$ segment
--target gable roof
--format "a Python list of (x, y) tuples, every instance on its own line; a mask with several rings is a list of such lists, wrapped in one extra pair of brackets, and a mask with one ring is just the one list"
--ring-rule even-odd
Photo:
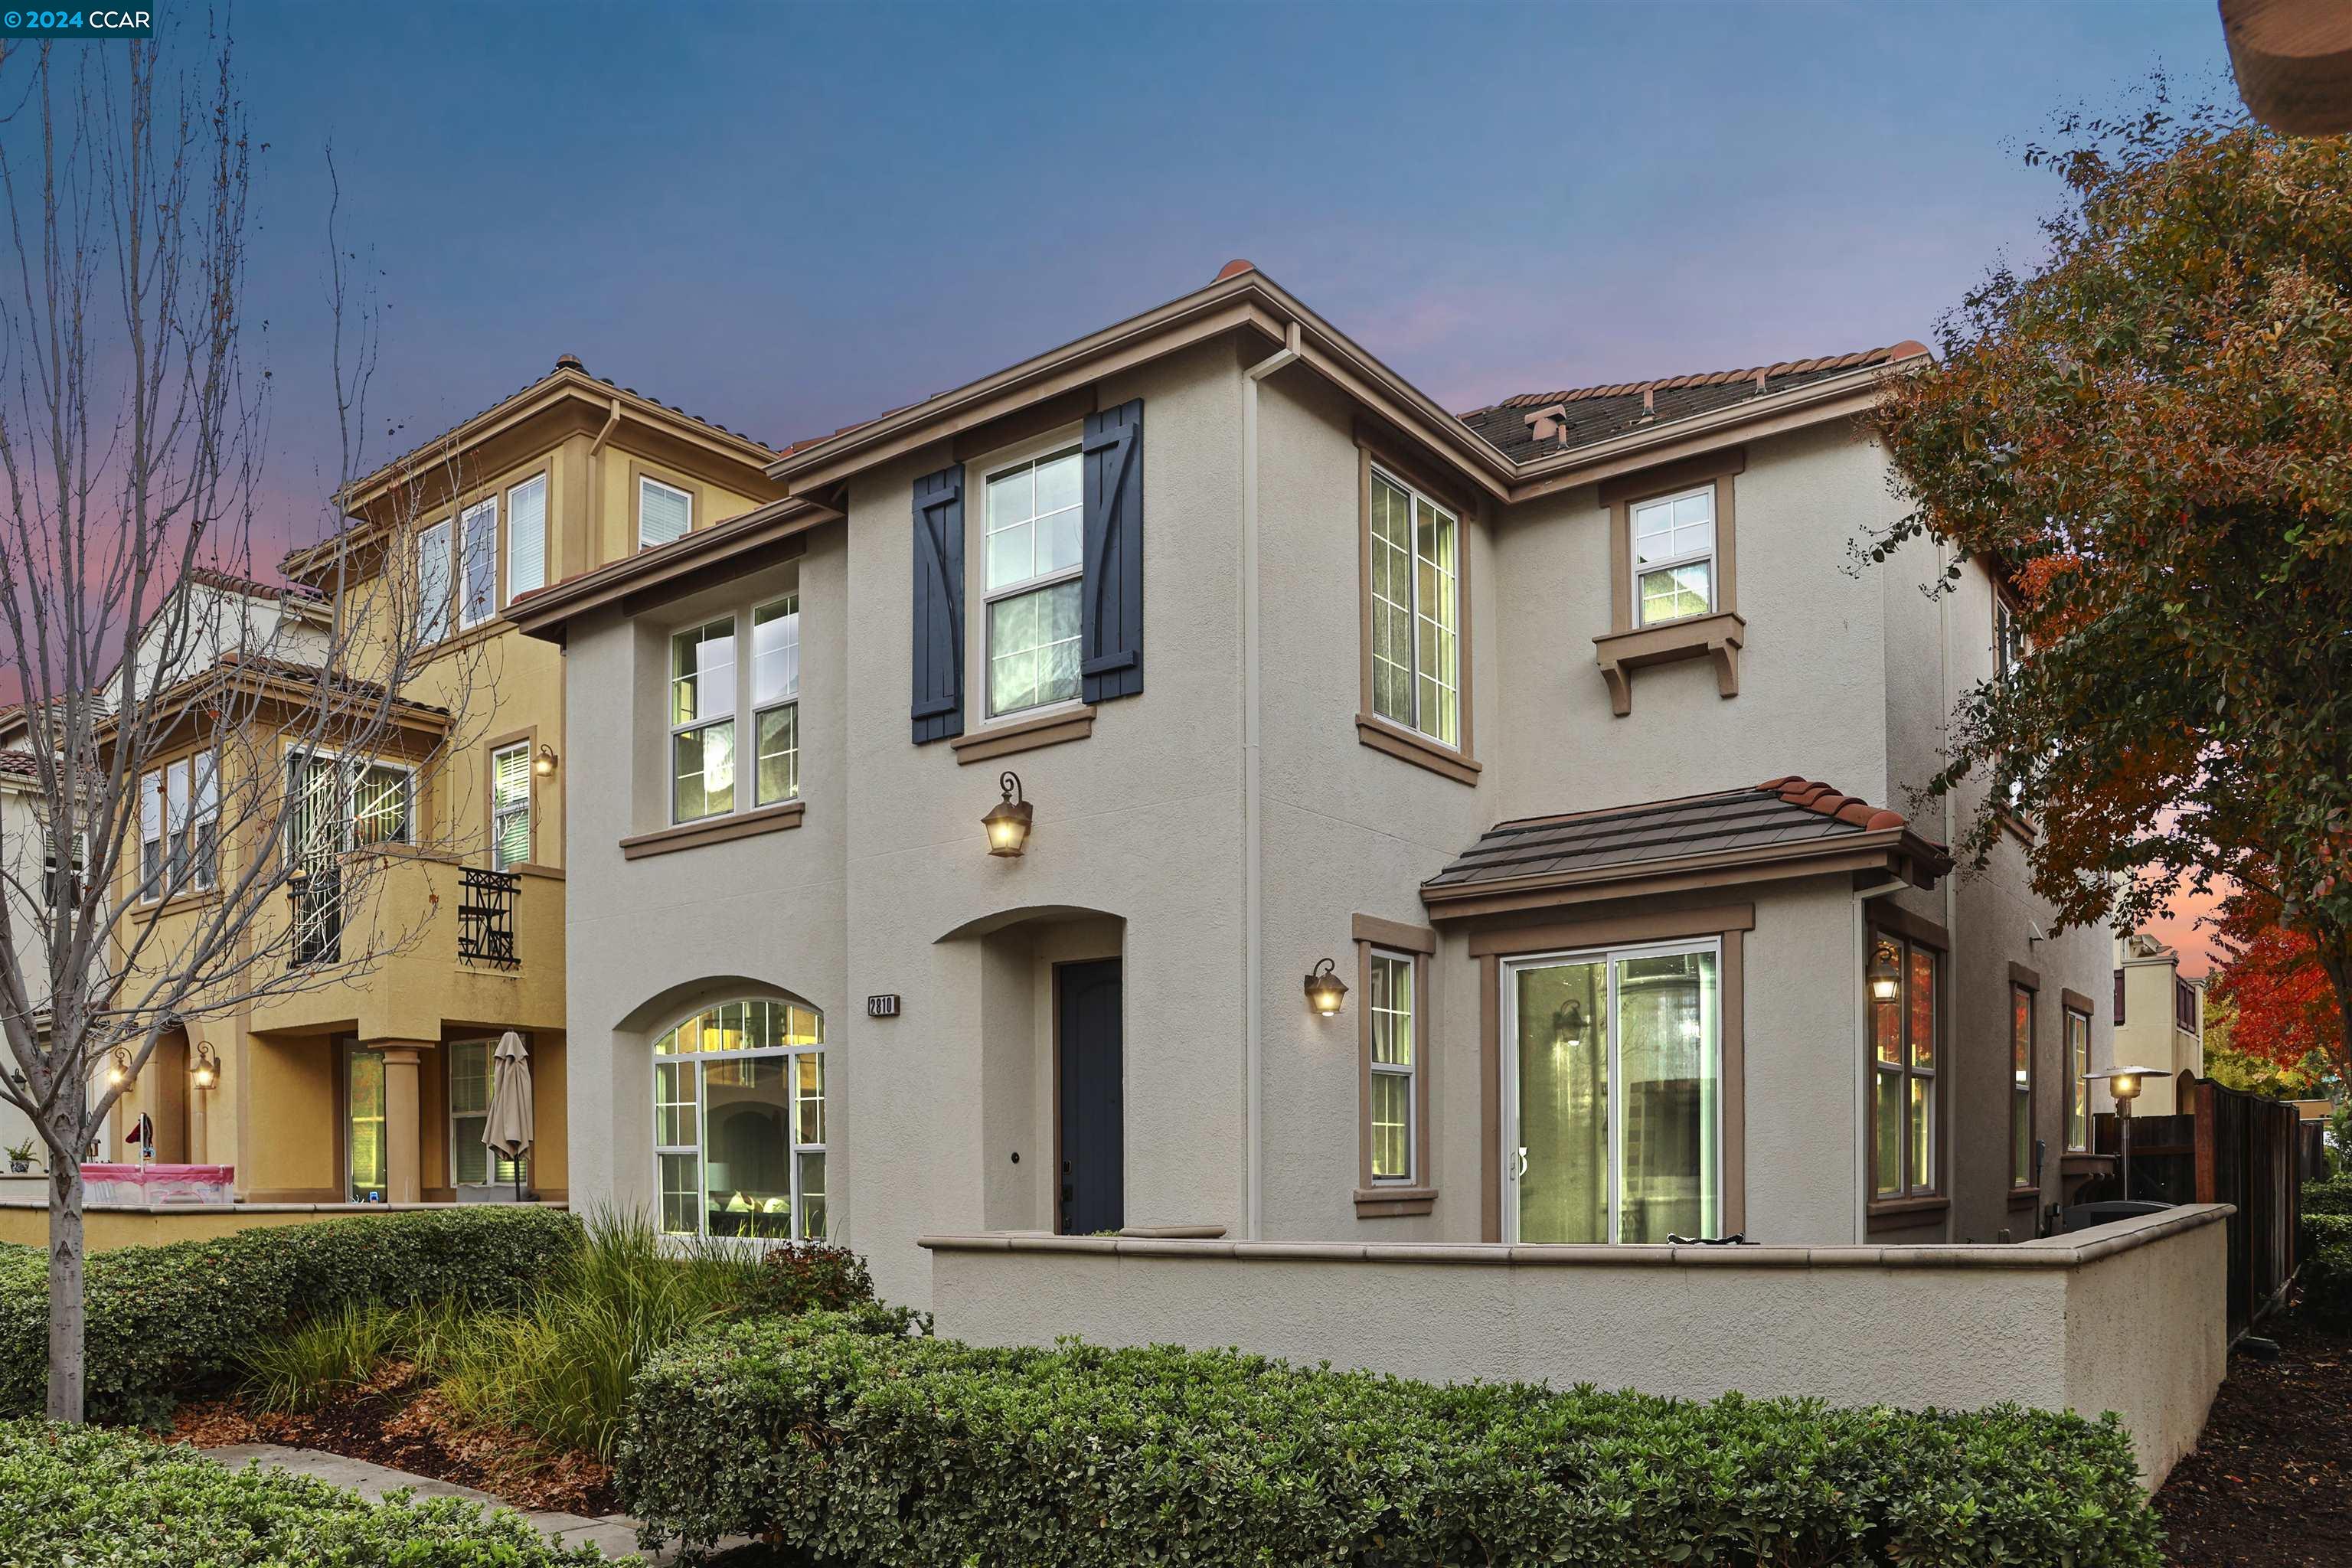
[(1891, 366), (1928, 353), (1924, 344), (1907, 341), (1877, 348), (1745, 368), (1685, 374), (1544, 393), (1519, 394), (1462, 416), (1463, 421), (1512, 461), (1522, 465), (1631, 432), (1807, 386), (1852, 371)]
[(1580, 813), (1510, 821), (1496, 825), (1423, 886), (1423, 901), (1438, 916), (1461, 904), (1460, 913), (1489, 912), (1495, 895), (1526, 895), (1528, 905), (1623, 895), (1680, 878), (1694, 886), (1858, 868), (1857, 859), (1884, 859), (1886, 868), (1925, 888), (1950, 868), (1944, 848), (1915, 834), (1903, 816), (1801, 776), (1789, 775), (1749, 787)]

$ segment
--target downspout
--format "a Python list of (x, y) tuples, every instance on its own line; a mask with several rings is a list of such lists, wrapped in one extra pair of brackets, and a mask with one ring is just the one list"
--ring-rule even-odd
[(1258, 426), (1260, 383), (1300, 358), (1301, 330), (1295, 321), (1288, 325), (1285, 347), (1245, 370), (1242, 389), (1242, 500), (1241, 541), (1243, 646), (1243, 837), (1245, 952), (1246, 1240), (1263, 1239), (1263, 1088), (1264, 969), (1262, 865), (1260, 538)]
[[(1939, 756), (1948, 764), (1948, 723), (1957, 698), (1950, 678), (1950, 593), (1947, 591), (1938, 595), (1939, 627), (1939, 694), (1946, 728), (1946, 744), (1939, 748)], [(1944, 983), (1947, 1019), (1950, 1019), (1958, 933), (1956, 896), (1957, 869), (1947, 871), (1942, 879), (1944, 928), (1956, 951), (1946, 955)], [(1944, 1128), (1937, 1129), (1937, 1147), (1945, 1152), (1948, 1165), (1947, 1192), (1950, 1190), (1948, 1165), (1951, 1140), (1943, 1134), (1952, 1117), (1954, 1095), (1948, 1091), (1937, 1095)], [(1948, 852), (1953, 847), (1956, 830), (1956, 804), (1948, 789), (1942, 795), (1943, 843)], [(1949, 568), (1949, 543), (1939, 538), (1937, 549), (1938, 585), (1947, 587), (1944, 574)], [(1945, 1212), (1945, 1243), (1950, 1244), (1957, 1221), (1955, 1211), (1948, 1206)]]
[(1854, 1062), (1861, 1070), (1855, 1076), (1853, 1158), (1854, 1244), (1865, 1244), (1867, 1237), (1867, 1208), (1871, 1194), (1869, 1166), (1869, 1098), (1874, 1087), (1868, 1010), (1868, 934), (1864, 905), (1871, 900), (1898, 892), (1908, 884), (1898, 877), (1885, 884), (1855, 891), (1853, 898), (1853, 949), (1854, 963), (1852, 990), (1854, 1000)]

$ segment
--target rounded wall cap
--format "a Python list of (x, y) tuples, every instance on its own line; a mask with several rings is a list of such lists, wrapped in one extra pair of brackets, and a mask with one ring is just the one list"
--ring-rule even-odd
[(584, 363), (577, 356), (570, 353), (565, 353), (559, 356), (555, 363), (554, 369), (559, 372), (568, 370), (585, 374)]
[(1244, 258), (1235, 258), (1227, 262), (1218, 272), (1213, 281), (1221, 281), (1244, 272), (1256, 270), (1254, 263)]

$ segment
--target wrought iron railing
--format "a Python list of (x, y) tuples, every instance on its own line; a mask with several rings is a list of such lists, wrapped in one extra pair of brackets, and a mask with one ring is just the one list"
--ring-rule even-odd
[(520, 879), (518, 873), (461, 867), (457, 934), (458, 957), (464, 962), (510, 969), (520, 965), (515, 939), (515, 910)]
[(339, 868), (330, 864), (310, 868), (298, 885), (289, 887), (294, 925), (291, 964), (297, 968), (340, 962), (341, 936), (343, 923)]

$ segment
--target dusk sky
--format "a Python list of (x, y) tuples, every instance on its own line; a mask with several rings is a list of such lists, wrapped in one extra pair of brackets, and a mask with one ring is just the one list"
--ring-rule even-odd
[(251, 313), (266, 319), (275, 388), (270, 490), (294, 539), (317, 538), (333, 465), (322, 282), (326, 143), (341, 163), (348, 236), (372, 252), (386, 310), (373, 457), (411, 446), (579, 353), (593, 372), (778, 445), (964, 382), (1204, 284), (1228, 258), (1247, 257), (1439, 400), (1459, 411), (1513, 394), (1844, 351), (1918, 337), (2000, 254), (2030, 262), (2057, 184), (2017, 158), (2063, 108), (2116, 109), (2158, 66), (2189, 93), (2227, 93), (2221, 31), (2210, 0), (2158, 5), (240, 5), (235, 22), (262, 161)]

